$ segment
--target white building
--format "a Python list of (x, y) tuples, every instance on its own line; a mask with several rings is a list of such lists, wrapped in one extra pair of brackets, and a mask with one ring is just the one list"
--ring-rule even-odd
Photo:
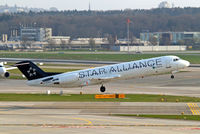
[(175, 46), (128, 46), (130, 47), (126, 46), (114, 46), (113, 45), (112, 50), (116, 51), (120, 51), (129, 52), (127, 51), (136, 52), (152, 52), (161, 51), (159, 52), (163, 51), (167, 52), (168, 51), (185, 51), (187, 50), (187, 46), (177, 46), (173, 45)]
[(6, 34), (2, 34), (2, 40), (3, 42), (7, 42), (8, 40), (8, 35)]
[(51, 38), (52, 34), (52, 29), (50, 28), (43, 28), (27, 27), (21, 27), (20, 30), (20, 39), (21, 41), (25, 40), (34, 41), (45, 41)]
[(54, 42), (56, 43), (54, 44), (61, 44), (63, 42), (68, 43), (70, 39), (70, 36), (53, 36), (49, 39)]
[(71, 41), (72, 46), (73, 45), (89, 45), (89, 41), (92, 39), (93, 41), (94, 39), (95, 45), (108, 44), (108, 42), (107, 38), (78, 38)]

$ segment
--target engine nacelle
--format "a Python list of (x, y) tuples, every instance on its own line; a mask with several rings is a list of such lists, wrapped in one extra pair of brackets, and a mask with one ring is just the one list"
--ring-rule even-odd
[(4, 72), (4, 77), (8, 78), (10, 75), (9, 71), (8, 73), (7, 71), (5, 74)]

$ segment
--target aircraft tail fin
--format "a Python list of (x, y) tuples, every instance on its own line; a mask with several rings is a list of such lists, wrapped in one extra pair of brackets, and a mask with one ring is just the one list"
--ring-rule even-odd
[(16, 68), (17, 66), (19, 70), (25, 75), (28, 80), (32, 80), (41, 78), (49, 76), (49, 74), (45, 72), (32, 62), (30, 61), (21, 61), (23, 62), (19, 62), (15, 64)]

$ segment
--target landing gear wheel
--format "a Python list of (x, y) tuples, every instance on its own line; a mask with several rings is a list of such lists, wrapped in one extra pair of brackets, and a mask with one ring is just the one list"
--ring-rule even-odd
[(100, 88), (101, 93), (102, 92), (105, 92), (106, 90), (105, 86), (102, 85)]
[(171, 79), (174, 79), (174, 75), (171, 75)]

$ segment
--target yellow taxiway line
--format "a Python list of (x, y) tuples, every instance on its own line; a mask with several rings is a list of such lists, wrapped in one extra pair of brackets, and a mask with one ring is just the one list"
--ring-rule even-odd
[(87, 122), (87, 123), (83, 125), (93, 125), (91, 121), (86, 119), (80, 118), (74, 118), (72, 119), (81, 120)]
[(191, 111), (193, 115), (200, 115), (200, 110), (199, 106), (195, 103), (187, 103), (187, 104)]

